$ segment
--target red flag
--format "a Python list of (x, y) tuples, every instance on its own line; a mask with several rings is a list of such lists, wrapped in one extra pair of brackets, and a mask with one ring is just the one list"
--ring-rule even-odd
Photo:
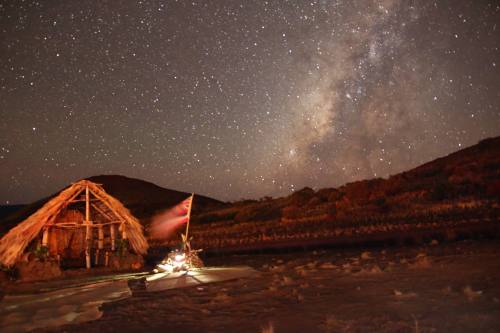
[(163, 240), (167, 240), (175, 230), (181, 225), (187, 223), (190, 217), (189, 215), (192, 203), (193, 195), (192, 195), (180, 203), (164, 212), (157, 215), (153, 218), (150, 229), (150, 236), (153, 238)]

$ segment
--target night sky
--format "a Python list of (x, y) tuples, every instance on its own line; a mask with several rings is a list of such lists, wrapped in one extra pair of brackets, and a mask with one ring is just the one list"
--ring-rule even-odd
[(150, 181), (164, 187), (204, 194), (223, 200), (286, 195), (305, 186), (316, 188), (331, 187), (366, 178), (386, 177), (500, 134), (500, 3), (496, 1), (190, 1), (63, 1), (0, 1), (0, 203), (24, 203), (39, 199), (81, 178), (101, 174), (121, 174)]

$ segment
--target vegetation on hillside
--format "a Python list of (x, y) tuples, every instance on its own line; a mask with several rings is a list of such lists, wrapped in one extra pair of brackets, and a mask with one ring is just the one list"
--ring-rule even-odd
[(230, 206), (197, 214), (193, 217), (191, 229), (195, 245), (203, 248), (214, 249), (264, 245), (268, 243), (329, 239), (334, 240), (357, 239), (370, 240), (382, 235), (406, 235), (423, 231), (442, 230), (447, 238), (455, 236), (452, 230), (463, 227), (467, 228), (493, 224), (498, 225), (500, 189), (500, 137), (482, 141), (477, 145), (385, 179), (380, 178), (349, 183), (336, 189), (330, 188), (315, 191), (308, 187), (283, 198), (236, 202)]

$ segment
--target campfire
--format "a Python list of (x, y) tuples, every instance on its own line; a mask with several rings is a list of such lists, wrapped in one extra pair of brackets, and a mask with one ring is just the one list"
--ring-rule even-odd
[(161, 261), (152, 272), (157, 273), (169, 273), (187, 271), (204, 267), (203, 263), (198, 254), (202, 249), (195, 250), (191, 249), (189, 234), (189, 228), (190, 218), (194, 195), (192, 195), (176, 206), (158, 217), (153, 223), (151, 231), (153, 237), (160, 239), (169, 237), (172, 231), (181, 224), (186, 223), (186, 228), (185, 233), (181, 234), (182, 242), (182, 248), (173, 250), (167, 254), (166, 258)]

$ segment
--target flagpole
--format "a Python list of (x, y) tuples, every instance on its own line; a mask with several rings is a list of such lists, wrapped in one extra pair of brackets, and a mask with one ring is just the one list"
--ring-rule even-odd
[(184, 248), (185, 250), (186, 244), (189, 240), (188, 235), (189, 237), (189, 230), (190, 218), (193, 201), (194, 197), (194, 193), (192, 193), (190, 203), (187, 214), (188, 219), (186, 227), (185, 237), (185, 241)]

